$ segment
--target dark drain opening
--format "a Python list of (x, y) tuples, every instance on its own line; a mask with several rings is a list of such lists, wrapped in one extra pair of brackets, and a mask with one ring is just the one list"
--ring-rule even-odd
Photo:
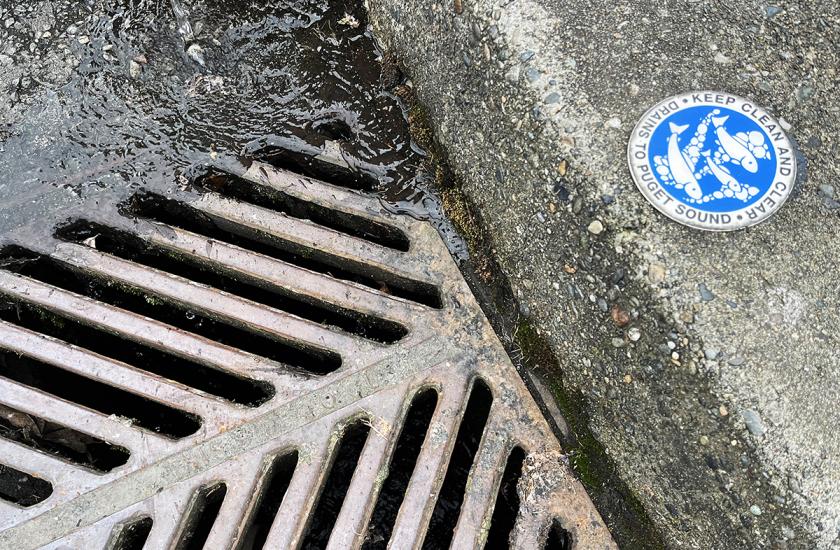
[(274, 387), (266, 382), (252, 380), (200, 364), (154, 348), (122, 338), (105, 331), (53, 313), (24, 302), (12, 302), (4, 307), (0, 304), (0, 318), (17, 325), (53, 337), (138, 368), (181, 383), (232, 402), (250, 406), (258, 406), (267, 401), (274, 395)]
[(57, 456), (72, 463), (100, 472), (107, 472), (126, 463), (130, 456), (129, 451), (123, 447), (111, 444), (105, 441), (73, 429), (0, 404), (0, 437), (14, 441), (40, 451)]
[(390, 464), (387, 478), (383, 484), (371, 517), (363, 549), (368, 550), (385, 549), (390, 539), (395, 522), (406, 491), (413, 473), (437, 403), (437, 391), (428, 388), (416, 396), (407, 414)]
[[(321, 147), (309, 143), (297, 137), (277, 137), (251, 142), (244, 149), (244, 153), (247, 157), (257, 159), (281, 169), (297, 173), (346, 188), (370, 192), (380, 187), (379, 178), (372, 174), (365, 173), (349, 164), (341, 155), (340, 144), (344, 133), (340, 127), (333, 126), (322, 133), (326, 139)], [(277, 145), (278, 141), (288, 146)]]
[(388, 344), (396, 342), (407, 334), (407, 329), (397, 323), (365, 315), (349, 310), (336, 308), (313, 299), (288, 293), (277, 287), (262, 287), (265, 283), (256, 279), (248, 280), (240, 274), (226, 273), (220, 267), (204, 265), (200, 261), (151, 244), (129, 233), (94, 223), (79, 221), (57, 231), (58, 238), (79, 243), (87, 242), (96, 249), (146, 266), (180, 276), (291, 314), (328, 326), (332, 326), (368, 339)]
[(176, 550), (202, 550), (217, 518), (226, 494), (227, 489), (225, 483), (217, 483), (212, 485), (203, 487), (198, 490), (195, 496), (179, 541), (175, 546)]
[(270, 529), (287, 491), (296, 467), (299, 454), (295, 451), (275, 457), (255, 494), (255, 501), (251, 508), (250, 516), (245, 523), (246, 527), (236, 550), (255, 550), (263, 548), (268, 536)]
[(409, 251), (410, 242), (404, 233), (396, 228), (364, 218), (329, 208), (291, 196), (276, 189), (255, 183), (240, 177), (216, 170), (194, 180), (195, 185), (250, 204), (286, 214), (299, 219), (309, 220), (320, 225), (348, 235), (364, 239), (374, 243), (401, 251)]
[(33, 476), (0, 463), (0, 498), (17, 505), (24, 507), (28, 507), (34, 505), (43, 501), (49, 497), (53, 491), (52, 485), (47, 481)]
[(147, 516), (141, 518), (135, 519), (124, 525), (117, 527), (118, 531), (113, 544), (109, 547), (113, 550), (142, 550), (151, 531), (153, 524), (153, 520)]
[(485, 546), (485, 550), (501, 550), (510, 548), (510, 537), (519, 511), (520, 503), (517, 487), (521, 476), (526, 453), (519, 447), (515, 447), (509, 455), (501, 481), (494, 508), (487, 540)]
[(365, 264), (333, 256), (327, 253), (298, 245), (218, 217), (211, 217), (188, 205), (153, 194), (134, 195), (125, 210), (126, 215), (138, 217), (169, 225), (242, 248), (342, 280), (351, 281), (401, 298), (439, 309), (443, 307), (440, 292), (434, 285), (405, 278)]
[(157, 320), (200, 335), (214, 341), (302, 369), (306, 372), (319, 375), (334, 372), (342, 363), (338, 354), (324, 350), (291, 346), (284, 342), (255, 331), (247, 330), (194, 312), (181, 305), (150, 296), (140, 289), (108, 280), (100, 275), (89, 273), (49, 257), (33, 254), (21, 249), (16, 249), (2, 259), (3, 268), (54, 286)]
[(491, 391), (483, 381), (477, 379), (474, 384), (458, 431), (446, 474), (443, 481), (422, 548), (430, 550), (450, 547), (460, 512), (470, 471), (478, 451), (493, 399)]
[(322, 489), (307, 527), (306, 533), (301, 546), (302, 550), (326, 549), (336, 519), (341, 509), (370, 430), (368, 425), (361, 423), (356, 423), (346, 428), (341, 441), (327, 479)]
[(109, 385), (4, 349), (0, 349), (0, 376), (39, 390), (59, 398), (100, 412), (106, 415), (117, 415), (128, 419), (139, 427), (177, 439), (193, 434), (199, 429), (201, 422), (199, 417)]
[(571, 534), (564, 528), (562, 526), (558, 520), (554, 520), (550, 526), (544, 550), (572, 550), (573, 546), (573, 540)]

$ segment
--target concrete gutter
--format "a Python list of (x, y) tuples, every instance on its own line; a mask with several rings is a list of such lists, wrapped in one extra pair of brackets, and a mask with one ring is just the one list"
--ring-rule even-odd
[[(412, 79), (465, 196), (476, 206), (493, 240), (493, 249), (527, 316), (552, 347), (562, 369), (564, 391), (581, 399), (593, 433), (669, 548), (840, 548), (840, 369), (840, 202), (838, 71), (840, 4), (797, 2), (711, 4), (697, 1), (565, 2), (558, 0), (458, 0), (442, 4), (413, 0), (370, 0), (371, 24), (386, 50), (398, 56)], [(702, 233), (670, 222), (645, 202), (631, 180), (624, 157), (632, 125), (651, 104), (678, 92), (718, 88), (752, 99), (786, 122), (806, 161), (808, 176), (779, 214), (753, 229), (727, 234)]]

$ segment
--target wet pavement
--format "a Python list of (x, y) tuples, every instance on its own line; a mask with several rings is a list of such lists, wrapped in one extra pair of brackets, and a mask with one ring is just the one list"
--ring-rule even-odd
[(379, 193), (387, 207), (434, 221), (457, 253), (462, 248), (442, 216), (436, 198), (429, 188), (430, 179), (424, 152), (410, 140), (405, 107), (395, 92), (407, 88), (398, 71), (384, 61), (366, 27), (365, 14), (355, 3), (316, 1), (297, 2), (96, 0), (85, 2), (0, 2), (0, 68), (5, 75), (0, 86), (0, 234), (5, 242), (47, 239), (54, 224), (109, 201), (121, 201), (140, 188), (165, 193), (187, 186), (191, 169), (214, 158), (248, 154), (258, 157), (281, 146), (283, 165), (306, 169), (317, 156), (338, 159), (343, 169), (330, 173), (343, 183)]

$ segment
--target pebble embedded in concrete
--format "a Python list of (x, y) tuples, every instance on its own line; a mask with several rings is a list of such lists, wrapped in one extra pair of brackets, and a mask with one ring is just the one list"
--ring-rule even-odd
[(129, 63), (129, 73), (132, 78), (137, 78), (141, 75), (142, 69), (141, 65), (135, 60), (131, 60)]
[(698, 288), (700, 295), (701, 301), (707, 302), (714, 300), (715, 296), (708, 288), (705, 283), (699, 283)]
[(666, 269), (663, 265), (656, 263), (651, 263), (648, 268), (648, 277), (651, 282), (655, 284), (661, 283), (665, 280), (666, 274)]
[(762, 420), (758, 412), (752, 409), (746, 409), (741, 413), (746, 426), (750, 433), (758, 437), (765, 435), (765, 428), (762, 422)]
[(520, 69), (518, 65), (513, 67), (506, 73), (505, 78), (510, 83), (514, 84), (518, 82), (520, 75)]

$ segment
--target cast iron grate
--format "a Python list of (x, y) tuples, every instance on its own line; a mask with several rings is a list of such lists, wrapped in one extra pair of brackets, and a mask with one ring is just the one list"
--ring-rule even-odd
[(571, 476), (558, 443), (511, 364), (433, 227), (386, 212), (377, 200), (353, 190), (291, 173), (260, 162), (219, 163), (195, 182), (195, 191), (136, 196), (118, 208), (120, 217), (104, 212), (71, 221), (56, 230), (56, 244), (42, 249), (9, 247), (0, 260), (0, 548), (461, 548), (614, 547), (611, 537), (580, 484)]

